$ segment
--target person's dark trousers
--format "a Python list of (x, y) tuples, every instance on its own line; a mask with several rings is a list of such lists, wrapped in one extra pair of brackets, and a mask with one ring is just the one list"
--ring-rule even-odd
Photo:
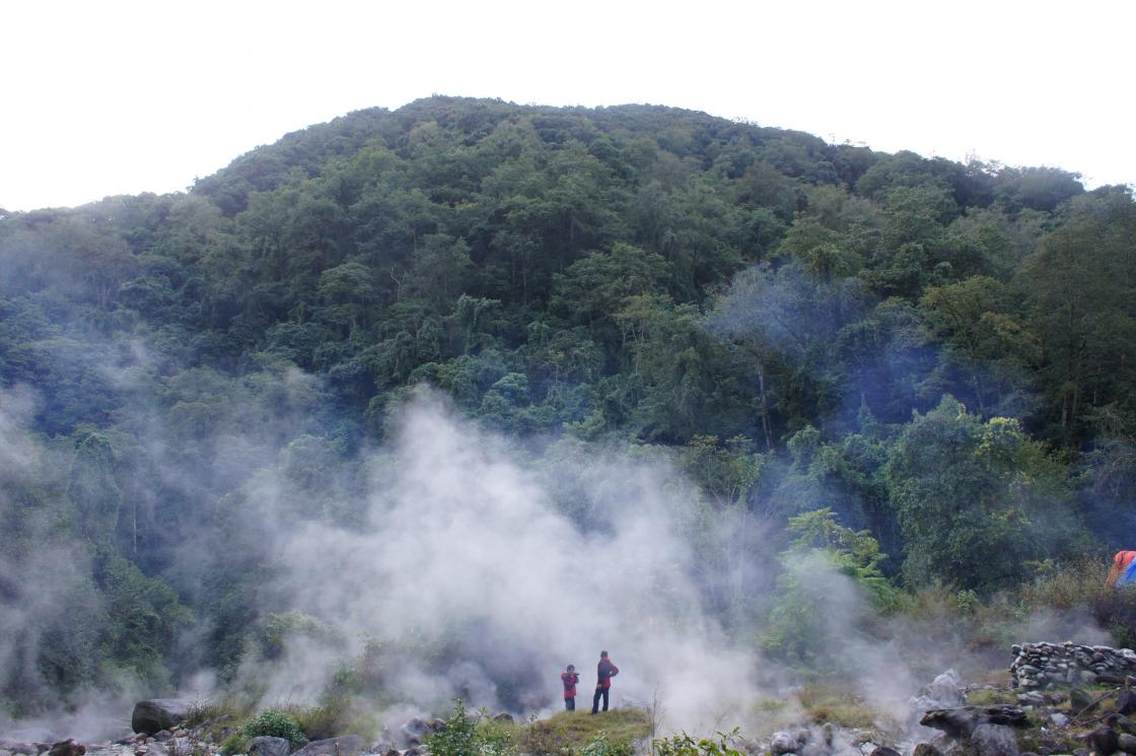
[(565, 698), (564, 700), (565, 706), (566, 711), (575, 711), (575, 698)]
[(592, 713), (594, 714), (598, 712), (599, 708), (599, 703), (602, 695), (603, 705), (603, 711), (608, 711), (609, 699), (609, 689), (605, 688), (597, 687), (594, 695)]

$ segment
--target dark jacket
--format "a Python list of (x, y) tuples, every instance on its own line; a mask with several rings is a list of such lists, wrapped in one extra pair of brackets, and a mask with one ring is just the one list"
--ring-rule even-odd
[(607, 689), (611, 687), (611, 678), (615, 676), (619, 673), (618, 667), (608, 659), (604, 659), (599, 662), (597, 669), (597, 688)]

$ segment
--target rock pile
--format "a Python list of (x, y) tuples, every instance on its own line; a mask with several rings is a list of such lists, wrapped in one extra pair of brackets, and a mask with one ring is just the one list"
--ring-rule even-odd
[(1015, 657), (1010, 667), (1013, 688), (1044, 688), (1053, 685), (1071, 684), (1122, 683), (1127, 675), (1136, 675), (1136, 651), (1129, 649), (1116, 649), (1105, 646), (1087, 646), (1067, 641), (1063, 644), (1049, 643), (1015, 644), (1012, 648)]

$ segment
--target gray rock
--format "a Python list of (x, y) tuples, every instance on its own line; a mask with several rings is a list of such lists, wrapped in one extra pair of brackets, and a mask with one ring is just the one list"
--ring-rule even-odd
[(295, 752), (295, 756), (358, 756), (366, 751), (366, 742), (358, 735), (347, 735), (334, 738), (310, 742), (302, 748)]
[(899, 752), (889, 747), (881, 746), (873, 750), (870, 754), (870, 756), (902, 756)]
[(164, 742), (168, 740), (173, 737), (173, 733), (168, 730), (162, 730), (154, 734), (154, 739), (160, 742)]
[(510, 723), (514, 722), (514, 717), (510, 714), (506, 712), (501, 712), (493, 717), (493, 720), (497, 722), (506, 722)]
[(795, 752), (798, 746), (797, 740), (791, 733), (784, 731), (777, 731), (772, 736), (769, 748), (773, 756), (783, 756), (787, 754)]
[(1010, 727), (998, 724), (980, 724), (974, 730), (971, 737), (971, 744), (976, 756), (1021, 756), (1016, 735)]
[(1136, 754), (1136, 736), (1126, 733), (1119, 734), (1117, 743), (1118, 747), (1123, 753)]
[(1092, 706), (1093, 704), (1093, 697), (1081, 688), (1072, 688), (1069, 692), (1070, 705), (1073, 711), (1077, 713)]
[(261, 736), (250, 739), (247, 751), (250, 756), (287, 756), (291, 751), (291, 743), (286, 739), (277, 737), (265, 736)]
[(48, 752), (50, 756), (83, 756), (86, 752), (86, 747), (77, 743), (72, 739), (68, 739), (53, 744)]
[(187, 717), (190, 706), (190, 702), (179, 699), (151, 699), (137, 702), (132, 713), (131, 725), (134, 732), (152, 735), (161, 731), (171, 729)]
[(942, 756), (941, 751), (930, 743), (923, 742), (916, 745), (911, 756)]
[(1118, 745), (1119, 739), (1118, 734), (1109, 724), (1104, 724), (1093, 730), (1085, 739), (1091, 750), (1098, 754), (1106, 755), (1115, 753), (1118, 749)]
[(404, 723), (399, 729), (399, 734), (404, 744), (412, 746), (420, 744), (426, 735), (432, 732), (431, 723), (423, 719), (415, 717)]
[(925, 695), (936, 702), (934, 708), (943, 708), (965, 704), (965, 697), (963, 693), (960, 676), (951, 668), (933, 679), (932, 683), (925, 688)]
[(1060, 712), (1055, 712), (1050, 715), (1050, 722), (1056, 727), (1063, 728), (1068, 724), (1068, 717)]

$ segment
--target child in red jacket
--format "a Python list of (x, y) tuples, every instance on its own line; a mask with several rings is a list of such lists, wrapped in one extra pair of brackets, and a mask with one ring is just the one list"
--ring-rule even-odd
[(575, 711), (575, 706), (576, 686), (579, 680), (579, 676), (575, 669), (574, 665), (568, 664), (565, 672), (561, 674), (561, 678), (564, 690), (564, 697), (565, 709), (568, 711)]

